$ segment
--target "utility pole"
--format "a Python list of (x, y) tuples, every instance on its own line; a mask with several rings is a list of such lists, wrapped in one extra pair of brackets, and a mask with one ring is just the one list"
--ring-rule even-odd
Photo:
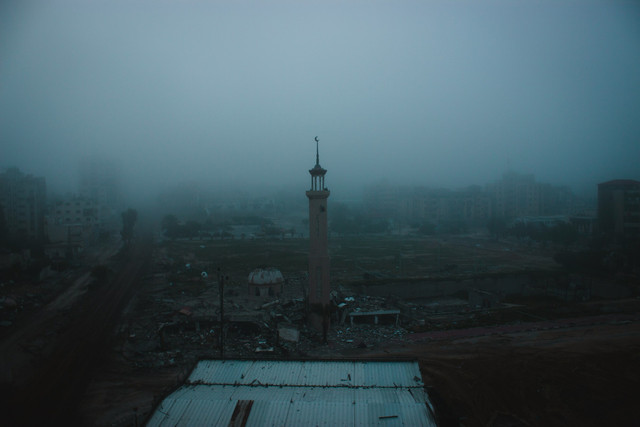
[(218, 280), (219, 288), (220, 310), (220, 330), (219, 341), (220, 355), (220, 359), (224, 360), (224, 302), (223, 300), (225, 275), (221, 273), (220, 267), (218, 269)]

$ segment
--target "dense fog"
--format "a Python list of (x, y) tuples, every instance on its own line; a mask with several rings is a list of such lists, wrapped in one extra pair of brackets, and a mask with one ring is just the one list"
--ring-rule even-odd
[(0, 168), (19, 167), (23, 172), (45, 177), (50, 191), (75, 191), (80, 160), (96, 156), (111, 159), (118, 165), (124, 186), (134, 195), (147, 195), (184, 181), (228, 189), (290, 188), (302, 191), (308, 186), (308, 169), (315, 164), (315, 135), (320, 139), (320, 163), (330, 171), (326, 182), (338, 197), (373, 181), (441, 187), (458, 187), (489, 182), (508, 170), (535, 174), (537, 179), (595, 193), (595, 183), (616, 178), (640, 179), (640, 108), (640, 8), (636, 2), (378, 1), (323, 2), (65, 1), (5, 1), (0, 7)]

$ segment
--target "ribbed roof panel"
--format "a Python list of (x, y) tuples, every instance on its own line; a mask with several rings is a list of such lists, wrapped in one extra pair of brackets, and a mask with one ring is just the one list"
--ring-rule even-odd
[(229, 425), (238, 401), (252, 402), (246, 420), (248, 426), (276, 425), (281, 426), (323, 425), (331, 426), (412, 425), (436, 426), (428, 407), (432, 407), (424, 390), (417, 362), (313, 361), (230, 361), (203, 361), (198, 364), (189, 378), (190, 384), (183, 386), (164, 400), (149, 422), (149, 426), (204, 425)]

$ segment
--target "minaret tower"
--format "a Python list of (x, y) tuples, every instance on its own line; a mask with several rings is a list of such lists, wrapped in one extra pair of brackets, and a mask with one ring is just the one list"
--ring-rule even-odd
[(309, 200), (309, 238), (310, 242), (309, 263), (309, 276), (308, 297), (310, 321), (317, 327), (321, 327), (326, 338), (329, 320), (328, 315), (330, 287), (328, 243), (327, 210), (327, 200), (330, 194), (329, 190), (325, 186), (325, 175), (327, 171), (320, 166), (319, 159), (318, 139), (316, 136), (316, 164), (309, 172), (311, 176), (311, 189), (305, 192)]

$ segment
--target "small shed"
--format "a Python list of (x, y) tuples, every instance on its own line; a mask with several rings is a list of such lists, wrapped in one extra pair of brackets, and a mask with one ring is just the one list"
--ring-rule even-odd
[(248, 277), (248, 288), (249, 296), (260, 297), (278, 296), (283, 292), (284, 278), (281, 272), (275, 268), (258, 268), (251, 272)]

